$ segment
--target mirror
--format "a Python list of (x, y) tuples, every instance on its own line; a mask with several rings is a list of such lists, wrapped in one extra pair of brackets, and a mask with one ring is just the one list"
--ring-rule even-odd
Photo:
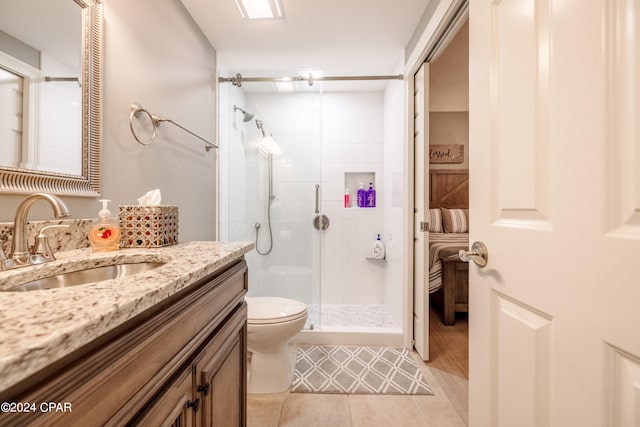
[(56, 194), (92, 197), (99, 197), (101, 181), (100, 160), (102, 137), (102, 2), (97, 0), (0, 0), (0, 118), (0, 193), (22, 194), (43, 191)]

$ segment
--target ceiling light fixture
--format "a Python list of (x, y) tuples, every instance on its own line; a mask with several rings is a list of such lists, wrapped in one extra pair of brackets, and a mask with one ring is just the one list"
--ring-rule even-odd
[(281, 4), (281, 0), (235, 0), (237, 6), (243, 19), (278, 19), (283, 17), (283, 9)]

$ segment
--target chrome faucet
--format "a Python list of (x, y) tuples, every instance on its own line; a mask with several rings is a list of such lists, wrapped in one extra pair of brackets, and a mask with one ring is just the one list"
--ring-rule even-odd
[(36, 193), (26, 197), (17, 208), (14, 223), (13, 237), (10, 250), (5, 259), (1, 260), (0, 265), (0, 270), (4, 270), (42, 263), (52, 260), (35, 253), (30, 253), (27, 237), (27, 216), (30, 208), (37, 200), (45, 200), (50, 204), (54, 212), (56, 218), (62, 218), (70, 216), (69, 210), (64, 202), (56, 196), (45, 193)]

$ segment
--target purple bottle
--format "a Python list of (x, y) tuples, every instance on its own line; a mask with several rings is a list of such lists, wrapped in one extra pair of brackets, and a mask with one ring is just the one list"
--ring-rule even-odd
[(366, 192), (366, 204), (365, 206), (369, 208), (372, 207), (376, 207), (376, 191), (373, 187), (373, 183), (370, 183), (369, 188)]
[(359, 188), (357, 191), (357, 206), (360, 207), (365, 207), (366, 205), (366, 195), (367, 191), (364, 188), (363, 183), (359, 183)]

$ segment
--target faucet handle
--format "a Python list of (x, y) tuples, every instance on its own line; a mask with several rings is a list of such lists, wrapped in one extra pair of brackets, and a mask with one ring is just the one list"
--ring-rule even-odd
[(36, 237), (32, 255), (37, 257), (40, 262), (45, 262), (50, 261), (55, 259), (54, 253), (50, 246), (48, 237), (44, 232), (52, 228), (69, 228), (69, 225), (59, 224), (61, 225), (49, 225), (42, 228)]

